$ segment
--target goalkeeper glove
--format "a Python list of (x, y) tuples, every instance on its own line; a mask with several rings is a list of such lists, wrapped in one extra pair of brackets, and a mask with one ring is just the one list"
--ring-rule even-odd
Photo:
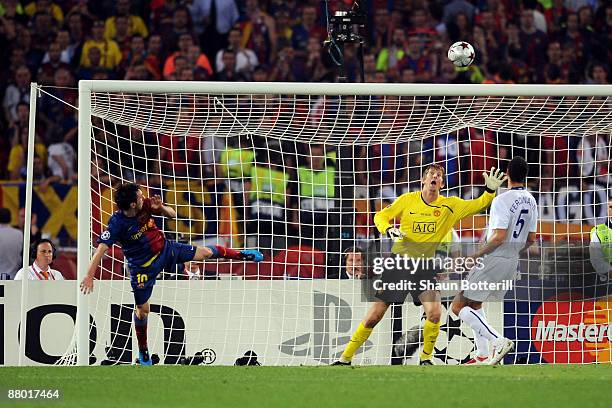
[(246, 249), (247, 250), (242, 250), (238, 253), (240, 253), (240, 259), (243, 260), (248, 261), (259, 262), (263, 261), (264, 258), (262, 253), (261, 252), (256, 250)]
[(500, 169), (495, 169), (495, 167), (492, 167), (489, 174), (485, 172), (482, 173), (485, 181), (486, 190), (492, 193), (496, 191), (507, 178), (504, 174)]
[(405, 237), (405, 235), (399, 228), (393, 227), (389, 227), (386, 231), (387, 236), (395, 242), (397, 242), (401, 240)]

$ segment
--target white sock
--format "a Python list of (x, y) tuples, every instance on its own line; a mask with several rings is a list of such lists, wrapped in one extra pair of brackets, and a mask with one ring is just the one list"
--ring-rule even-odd
[[(490, 356), (489, 341), (483, 336), (474, 330), (473, 329), (474, 334), (474, 338), (476, 346), (477, 351), (477, 355), (481, 357), (486, 357)], [(486, 317), (482, 308), (478, 309), (474, 311), (481, 316), (484, 321), (486, 321)]]
[(485, 317), (478, 314), (475, 310), (468, 306), (466, 306), (460, 310), (459, 317), (473, 329), (475, 336), (479, 335), (492, 342), (497, 342), (503, 338), (497, 331), (488, 324)]

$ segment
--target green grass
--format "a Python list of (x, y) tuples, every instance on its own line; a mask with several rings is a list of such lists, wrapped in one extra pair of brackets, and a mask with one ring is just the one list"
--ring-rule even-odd
[(254, 406), (271, 407), (400, 407), (404, 408), (443, 407), (514, 407), (525, 408), (537, 406), (556, 407), (610, 407), (612, 403), (612, 365), (566, 366), (547, 366), (465, 367), (450, 366), (422, 367), (413, 366), (331, 367), (249, 367), (171, 366), (138, 367), (134, 366), (84, 367), (0, 367), (0, 388), (4, 394), (7, 388), (59, 388), (63, 394), (61, 400), (54, 402), (8, 402), (3, 394), (0, 398), (0, 407), (107, 407), (112, 408), (131, 407), (250, 407)]

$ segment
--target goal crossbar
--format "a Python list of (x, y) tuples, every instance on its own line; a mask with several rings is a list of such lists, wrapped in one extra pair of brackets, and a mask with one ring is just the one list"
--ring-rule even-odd
[(79, 92), (84, 92), (167, 93), (200, 93), (223, 94), (289, 94), (312, 95), (377, 95), (400, 96), (560, 96), (612, 96), (612, 85), (585, 85), (481, 84), (384, 84), (362, 83), (294, 83), (272, 82), (200, 82), (170, 81), (129, 81), (107, 80), (83, 80), (79, 82)]

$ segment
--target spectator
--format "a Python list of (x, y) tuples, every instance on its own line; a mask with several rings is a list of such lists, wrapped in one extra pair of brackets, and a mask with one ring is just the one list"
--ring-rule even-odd
[(236, 69), (237, 62), (236, 61), (236, 54), (234, 50), (229, 48), (223, 51), (222, 61), (222, 69), (216, 73), (215, 78), (218, 81), (247, 81), (246, 73), (240, 72)]
[(85, 33), (82, 14), (76, 12), (72, 13), (68, 16), (68, 28), (70, 40), (70, 44), (68, 49), (71, 56), (71, 61), (73, 65), (78, 65), (81, 57), (83, 45), (85, 41)]
[(247, 48), (254, 50), (257, 56), (259, 63), (267, 64), (276, 59), (277, 45), (276, 29), (274, 19), (269, 15), (260, 9), (258, 0), (246, 0), (245, 5), (245, 16), (240, 25), (241, 31), (244, 35), (242, 41), (242, 45)]
[(285, 168), (280, 165), (283, 159), (272, 151), (265, 151), (266, 158), (260, 157), (251, 171), (250, 216), (247, 225), (247, 246), (260, 248), (263, 252), (269, 253), (274, 249), (283, 249), (286, 245), (287, 230), (286, 215), (289, 179), (289, 175), (285, 172)]
[(279, 8), (274, 15), (274, 18), (276, 27), (277, 43), (278, 41), (277, 47), (282, 48), (291, 44), (291, 40), (293, 33), (291, 26), (291, 20), (289, 12), (286, 8)]
[[(28, 144), (28, 127), (20, 127), (12, 142), (12, 146), (9, 154), (9, 158), (7, 166), (7, 171), (11, 180), (16, 180), (25, 179), (26, 171), (26, 156)], [(47, 159), (47, 149), (38, 136), (36, 136), (35, 145), (35, 155), (37, 155), (45, 160)]]
[(38, 0), (28, 3), (24, 9), (26, 14), (30, 17), (34, 16), (37, 13), (49, 13), (56, 21), (59, 25), (63, 22), (64, 16), (62, 9), (56, 4), (49, 0)]
[(263, 66), (259, 65), (261, 66), (256, 67), (254, 71), (253, 72), (253, 81), (256, 82), (267, 82), (269, 81), (269, 77), (267, 69)]
[(14, 48), (18, 48), (22, 50), (25, 60), (25, 64), (29, 68), (30, 72), (37, 72), (41, 61), (44, 55), (41, 51), (33, 47), (32, 46), (32, 37), (30, 31), (26, 27), (18, 26), (17, 31), (17, 35), (15, 41), (12, 45)]
[(475, 7), (472, 4), (465, 0), (451, 0), (448, 4), (444, 6), (443, 13), (443, 22), (447, 25), (453, 21), (458, 14), (463, 13), (471, 24), (476, 11)]
[(165, 49), (170, 50), (175, 49), (178, 41), (183, 34), (189, 34), (194, 39), (194, 33), (187, 8), (183, 6), (179, 6), (173, 11), (172, 26), (163, 31), (159, 31), (165, 43)]
[(378, 54), (382, 50), (389, 47), (392, 39), (390, 34), (396, 30), (389, 30), (390, 25), (389, 12), (386, 8), (382, 7), (375, 9), (373, 22), (369, 41), (369, 45), (373, 54)]
[(96, 47), (100, 53), (100, 67), (112, 70), (116, 69), (119, 65), (121, 61), (121, 52), (118, 45), (115, 41), (104, 38), (104, 22), (99, 20), (98, 21), (94, 21), (92, 29), (92, 38), (86, 41), (83, 47), (81, 55), (80, 66), (83, 68), (96, 68), (93, 64), (89, 50)]
[(0, 280), (9, 280), (14, 278), (22, 262), (23, 233), (10, 225), (11, 221), (11, 212), (5, 208), (0, 208), (0, 247), (2, 250), (0, 253)]
[[(321, 49), (321, 43), (319, 39), (315, 37), (311, 37), (308, 41), (305, 66), (304, 81), (311, 82), (333, 82), (334, 75), (331, 69), (328, 54)], [(370, 68), (375, 64), (373, 56), (370, 59)], [(365, 56), (364, 58), (364, 71), (365, 69)]]
[(229, 31), (239, 19), (239, 14), (237, 5), (235, 0), (193, 0), (187, 4), (193, 22), (195, 31), (198, 36), (206, 54), (212, 57), (221, 49), (227, 46), (226, 38)]
[(589, 83), (593, 84), (602, 85), (609, 85), (608, 73), (608, 69), (605, 64), (599, 63), (595, 63), (591, 65), (588, 73)]
[(45, 125), (46, 130), (45, 134), (45, 138), (51, 138), (53, 133), (58, 133), (62, 135), (67, 142), (76, 139), (77, 125), (77, 117), (76, 113), (72, 107), (77, 105), (77, 91), (73, 89), (74, 85), (72, 75), (68, 69), (60, 67), (55, 71), (54, 76), (53, 84), (59, 88), (54, 90), (53, 96), (45, 94), (41, 96), (37, 110), (37, 116)]
[(165, 0), (163, 1), (159, 1), (156, 6), (151, 5), (152, 17), (152, 32), (161, 33), (163, 38), (165, 33), (171, 32), (173, 24), (173, 18), (174, 12), (179, 6), (179, 1), (173, 0)]
[(15, 280), (29, 279), (30, 280), (64, 280), (64, 278), (60, 271), (55, 270), (50, 267), (57, 256), (57, 251), (52, 241), (46, 239), (42, 239), (34, 242), (31, 247), (31, 251), (30, 255), (32, 264), (29, 268), (19, 270), (15, 276)]
[(157, 79), (162, 79), (161, 70), (161, 62), (164, 61), (163, 56), (164, 56), (163, 43), (161, 36), (158, 34), (153, 34), (149, 36), (147, 47), (147, 58), (150, 62), (151, 66), (155, 68), (156, 72), (153, 76)]
[(367, 272), (365, 262), (365, 256), (364, 252), (361, 248), (355, 247), (347, 249), (344, 253), (344, 257), (345, 273), (341, 275), (341, 278), (356, 279), (363, 279), (367, 277)]
[[(235, 72), (247, 72), (251, 73), (258, 64), (257, 56), (255, 54), (253, 50), (241, 46), (241, 31), (237, 28), (233, 28), (229, 33), (228, 41), (230, 50), (231, 48), (234, 52), (236, 57)], [(224, 70), (223, 57), (225, 50), (221, 50), (216, 54), (215, 63), (217, 72)]]
[(6, 88), (3, 102), (4, 114), (8, 124), (18, 120), (17, 107), (20, 102), (29, 104), (30, 86), (31, 74), (29, 68), (23, 65), (16, 69), (14, 76), (14, 82)]
[(564, 4), (566, 0), (552, 0), (552, 7), (545, 9), (544, 15), (546, 19), (548, 30), (548, 34), (552, 36), (557, 36), (560, 32), (562, 27), (565, 23), (567, 19), (568, 11)]
[(291, 198), (296, 201), (292, 207), (299, 209), (299, 220), (295, 217), (296, 225), (300, 225), (301, 237), (305, 239), (301, 244), (306, 244), (325, 251), (326, 241), (321, 239), (329, 236), (328, 226), (333, 225), (328, 218), (329, 213), (335, 206), (336, 188), (335, 184), (336, 170), (336, 164), (330, 151), (326, 153), (323, 145), (309, 145), (310, 153), (300, 157), (303, 161), (299, 166), (297, 172), (296, 191)]
[(200, 81), (207, 80), (211, 79), (211, 72), (206, 68), (204, 64), (198, 62), (204, 61), (208, 61), (208, 59), (202, 52), (200, 46), (196, 45), (191, 45), (188, 50), (187, 59), (190, 70), (191, 68), (193, 79)]
[(305, 50), (307, 46), (309, 38), (314, 37), (320, 40), (326, 37), (326, 33), (323, 27), (317, 26), (316, 21), (317, 15), (315, 7), (306, 4), (302, 9), (300, 22), (292, 27), (291, 45), (296, 50)]
[(405, 56), (406, 38), (404, 28), (394, 28), (391, 45), (382, 49), (379, 54), (376, 65), (376, 71), (386, 71), (390, 69), (396, 69), (398, 62)]
[(127, 18), (127, 36), (131, 36), (137, 34), (144, 38), (148, 37), (148, 30), (142, 18), (136, 15), (130, 14), (130, 0), (116, 0), (116, 14), (106, 19), (104, 30), (104, 37), (109, 40), (115, 39), (117, 32), (117, 17), (123, 17)]
[(425, 50), (419, 37), (413, 36), (408, 39), (408, 41), (405, 53), (397, 65), (398, 69), (401, 70), (405, 68), (409, 68), (414, 70), (417, 82), (429, 82), (436, 74), (433, 60)]
[(99, 71), (105, 69), (102, 65), (102, 53), (99, 47), (93, 46), (88, 48), (88, 67), (81, 65), (78, 71), (78, 77), (81, 79), (93, 79), (94, 74)]
[(129, 52), (129, 48), (131, 40), (131, 35), (129, 31), (129, 21), (127, 16), (116, 16), (115, 23), (116, 28), (114, 37), (110, 38), (110, 39), (115, 41), (119, 47), (121, 51), (123, 56)]
[[(34, 242), (42, 238), (42, 232), (38, 225), (38, 220), (37, 213), (32, 211), (31, 213), (30, 242)], [(19, 208), (18, 219), (18, 228), (22, 234), (25, 232), (25, 208)]]
[[(70, 41), (70, 35), (68, 31), (64, 29), (57, 31), (54, 43), (58, 44), (60, 48), (60, 56), (59, 61), (63, 63), (69, 64), (72, 59), (74, 54), (74, 50), (71, 46)], [(45, 54), (42, 61), (43, 65), (51, 60), (50, 55), (51, 50), (49, 49)]]
[(278, 55), (278, 60), (271, 73), (269, 77), (270, 81), (288, 82), (294, 82), (296, 77), (293, 71), (295, 67), (294, 62), (294, 50), (291, 46), (287, 46), (281, 50)]
[(54, 78), (56, 73), (60, 68), (69, 72), (71, 68), (69, 64), (61, 61), (62, 51), (61, 46), (59, 42), (54, 42), (49, 45), (47, 54), (48, 58), (48, 61), (42, 64), (38, 72), (38, 82), (43, 85), (54, 85)]
[(579, 23), (577, 14), (571, 13), (567, 15), (566, 27), (564, 32), (561, 36), (560, 40), (563, 45), (563, 47), (572, 46), (576, 54), (576, 59), (582, 69), (585, 65), (584, 57), (586, 57), (585, 52), (585, 48), (587, 48), (587, 41), (584, 34), (579, 27)]
[(48, 167), (52, 175), (59, 178), (64, 181), (72, 181), (76, 180), (76, 175), (75, 171), (76, 165), (76, 153), (72, 146), (65, 141), (62, 134), (58, 133), (48, 148)]
[(44, 55), (49, 45), (53, 40), (56, 34), (56, 30), (53, 19), (50, 14), (43, 12), (37, 12), (33, 18), (32, 23), (32, 32), (33, 48), (37, 50), (42, 55)]
[[(151, 78), (157, 80), (161, 79), (160, 63), (156, 54), (149, 53), (145, 48), (145, 41), (143, 37), (139, 35), (134, 35), (131, 39), (129, 52), (124, 57), (122, 60), (122, 71), (125, 72), (126, 78), (124, 79), (134, 79), (138, 77)], [(136, 69), (140, 69), (141, 66), (144, 67), (145, 73), (143, 74), (132, 72)], [(161, 45), (161, 40), (158, 35), (155, 41), (159, 40)]]
[(539, 70), (544, 67), (547, 44), (547, 38), (545, 33), (537, 29), (534, 23), (534, 19), (533, 10), (526, 10), (521, 11), (521, 31), (519, 35), (519, 42), (525, 46), (522, 50), (523, 51), (522, 58), (525, 62), (531, 71), (532, 75), (536, 75), (536, 78), (542, 78), (542, 74)]
[[(176, 69), (176, 57), (182, 57), (188, 60), (189, 53), (191, 48), (194, 44), (191, 34), (186, 33), (181, 35), (180, 35), (178, 43), (179, 49), (168, 57), (164, 64), (163, 73), (164, 79), (169, 79), (171, 75), (175, 73)], [(205, 54), (200, 54), (194, 64), (205, 71), (209, 76), (213, 74), (212, 68), (208, 59)]]

